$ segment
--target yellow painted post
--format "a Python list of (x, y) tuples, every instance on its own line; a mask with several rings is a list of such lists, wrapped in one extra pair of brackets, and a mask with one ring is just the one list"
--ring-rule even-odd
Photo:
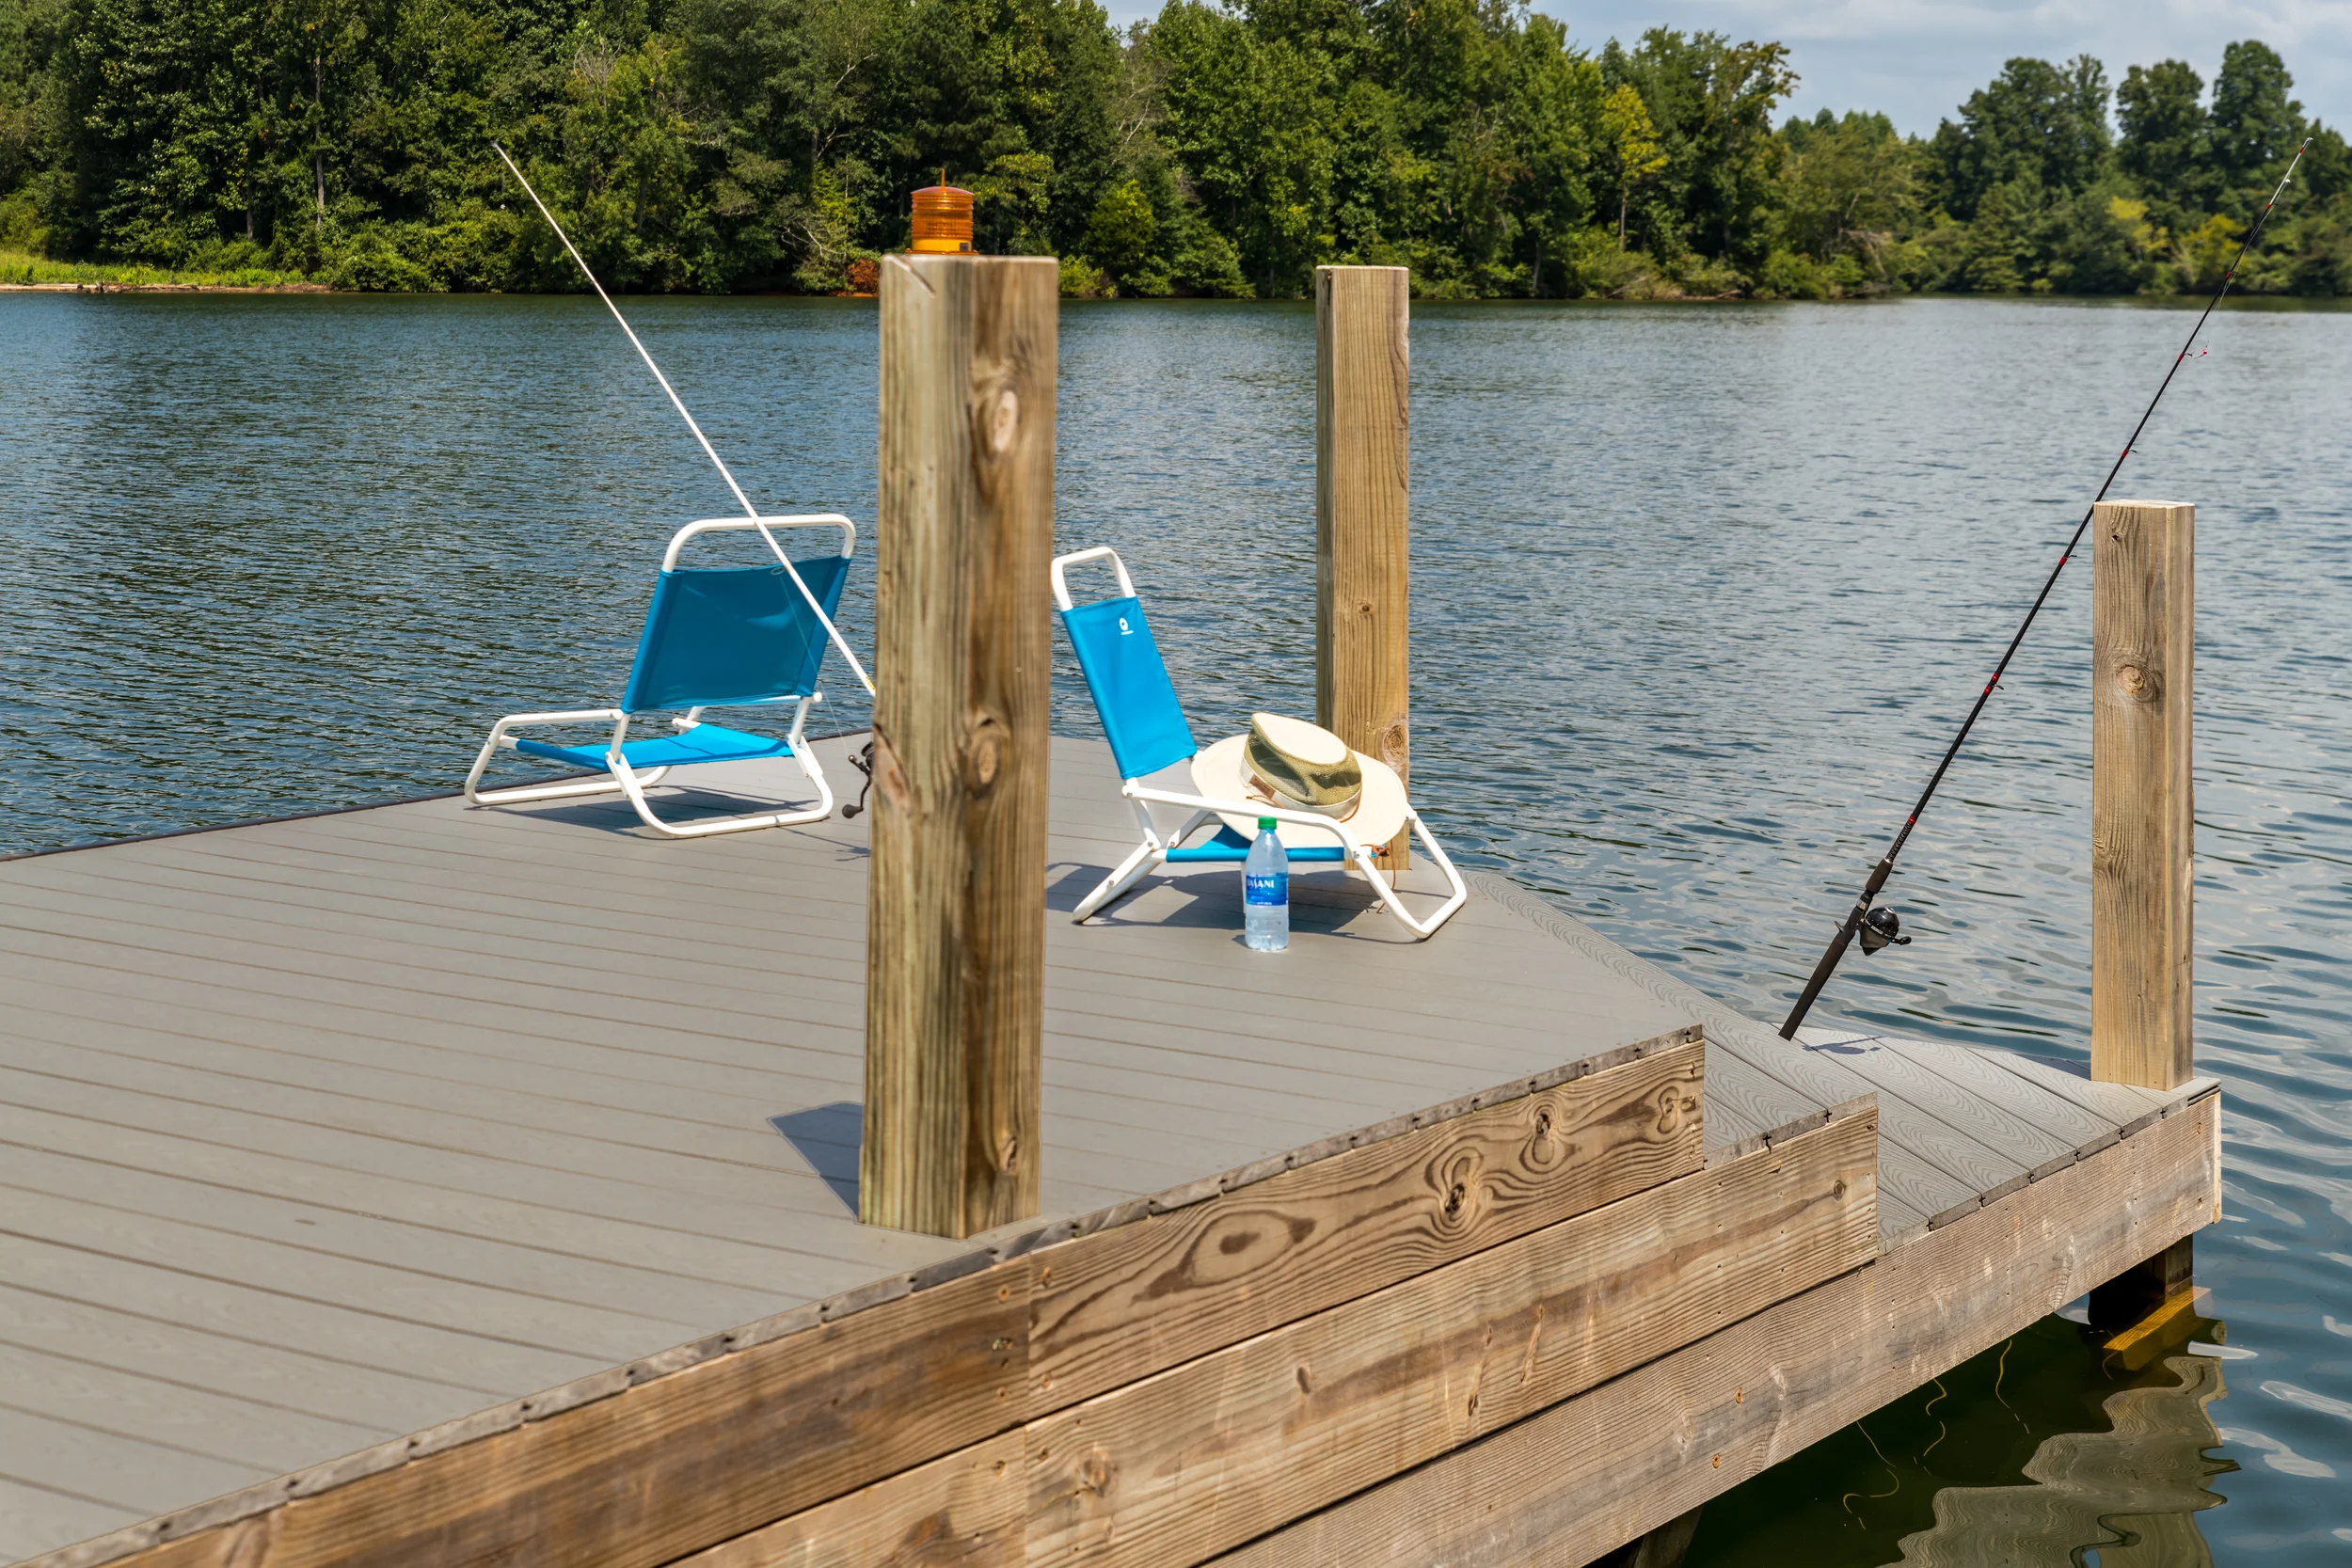
[[(1409, 421), (1408, 270), (1401, 267), (1331, 266), (1317, 268), (1317, 721), (1352, 747), (1393, 766), (1409, 788), (1409, 599), (1408, 593)], [(1409, 831), (1399, 831), (1383, 862), (1393, 872), (1408, 864)]]
[(866, 1080), (859, 1208), (865, 1222), (959, 1238), (1038, 1212), (1047, 797), (1050, 604), (1058, 267), (1053, 259), (898, 254), (882, 262), (880, 475), (877, 530), (875, 756), (869, 879)]

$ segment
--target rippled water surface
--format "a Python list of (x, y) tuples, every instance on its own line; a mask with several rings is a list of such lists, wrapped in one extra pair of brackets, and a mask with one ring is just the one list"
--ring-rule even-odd
[[(1414, 318), (1415, 793), (1460, 852), (1533, 883), (1613, 936), (1759, 1017), (1779, 1016), (2058, 549), (2190, 317), (2140, 305), (1921, 301), (1864, 307), (1420, 308)], [(42, 847), (451, 788), (496, 714), (615, 697), (665, 534), (727, 499), (594, 303), (571, 299), (93, 298), (0, 294), (0, 847)], [(2198, 1052), (2228, 1087), (2226, 1220), (2197, 1242), (2227, 1344), (2122, 1375), (2056, 1319), (1708, 1508), (1693, 1563), (2050, 1562), (2352, 1562), (2352, 805), (2351, 313), (2249, 307), (2219, 315), (2118, 491), (2198, 501)], [(1073, 305), (1063, 311), (1058, 518), (1065, 547), (1110, 540), (1127, 551), (1195, 718), (1213, 728), (1253, 705), (1311, 711), (1312, 321), (1302, 307)], [(1895, 891), (1915, 944), (1848, 964), (1818, 1018), (2081, 1056), (2088, 1028), (2089, 577), (2074, 570), (1906, 858)], [(876, 340), (870, 304), (652, 300), (631, 313), (757, 499), (871, 518)], [(868, 643), (870, 567), (860, 566), (844, 619)], [(826, 728), (863, 721), (836, 662)], [(1057, 721), (1091, 726), (1065, 669)]]

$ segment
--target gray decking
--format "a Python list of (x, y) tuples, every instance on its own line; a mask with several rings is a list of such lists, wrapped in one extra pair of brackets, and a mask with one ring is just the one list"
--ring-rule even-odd
[[(0, 1560), (13, 1560), (963, 1251), (969, 1244), (866, 1229), (853, 1222), (863, 1019), (863, 820), (676, 844), (655, 840), (612, 803), (477, 812), (441, 800), (0, 863)], [(2171, 1098), (2096, 1085), (2025, 1058), (1815, 1031), (1796, 1049), (1494, 879), (1435, 942), (1417, 945), (1335, 876), (1303, 882), (1292, 953), (1271, 959), (1240, 949), (1237, 879), (1226, 870), (1160, 883), (1088, 928), (1049, 921), (1044, 1193), (1048, 1213), (1084, 1212), (1698, 1022), (1708, 1027), (1709, 1145), (1717, 1147), (1874, 1089), (1882, 1098), (1883, 1227), (1896, 1240), (2105, 1143)], [(1132, 839), (1103, 747), (1057, 740), (1051, 901), (1064, 911)], [(755, 795), (769, 773), (726, 781)]]

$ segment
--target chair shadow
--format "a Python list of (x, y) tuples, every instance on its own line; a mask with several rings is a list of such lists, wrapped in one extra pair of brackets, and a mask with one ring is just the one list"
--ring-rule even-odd
[[(1089, 919), (1089, 926), (1211, 929), (1231, 932), (1236, 945), (1244, 944), (1238, 866), (1152, 874), (1128, 895)], [(1379, 929), (1343, 930), (1340, 928), (1363, 911), (1378, 908), (1379, 900), (1373, 892), (1333, 875), (1312, 877), (1293, 873), (1292, 893), (1294, 932), (1333, 936), (1349, 941), (1387, 941), (1395, 933)], [(1050, 869), (1046, 899), (1048, 910), (1067, 915), (1108, 873), (1108, 867), (1059, 862)], [(1138, 918), (1131, 911), (1152, 894), (1150, 914)], [(1168, 907), (1170, 893), (1184, 900), (1174, 908)]]
[(859, 1180), (864, 1112), (860, 1101), (837, 1101), (805, 1110), (772, 1116), (767, 1119), (796, 1149), (853, 1216), (859, 1212)]
[[(807, 808), (815, 803), (815, 797), (792, 799), (736, 794), (720, 789), (690, 785), (662, 785), (652, 794), (657, 810), (665, 819), (681, 826), (710, 818)], [(582, 800), (486, 804), (477, 809), (529, 816), (537, 819), (658, 842), (662, 839), (644, 824), (627, 800), (617, 795)], [(838, 832), (827, 840), (851, 859), (866, 859), (870, 853), (866, 844)], [(800, 831), (845, 827), (837, 809), (829, 817), (794, 825)]]

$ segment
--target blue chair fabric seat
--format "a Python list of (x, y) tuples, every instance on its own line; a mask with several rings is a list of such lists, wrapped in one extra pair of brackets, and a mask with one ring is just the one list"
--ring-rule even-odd
[[(1164, 859), (1172, 863), (1240, 863), (1246, 861), (1251, 847), (1251, 842), (1228, 826), (1221, 826), (1216, 835), (1197, 845), (1172, 847), (1167, 852)], [(1336, 845), (1325, 847), (1303, 847), (1287, 848), (1287, 857), (1291, 863), (1344, 863), (1347, 858), (1346, 850)]]

